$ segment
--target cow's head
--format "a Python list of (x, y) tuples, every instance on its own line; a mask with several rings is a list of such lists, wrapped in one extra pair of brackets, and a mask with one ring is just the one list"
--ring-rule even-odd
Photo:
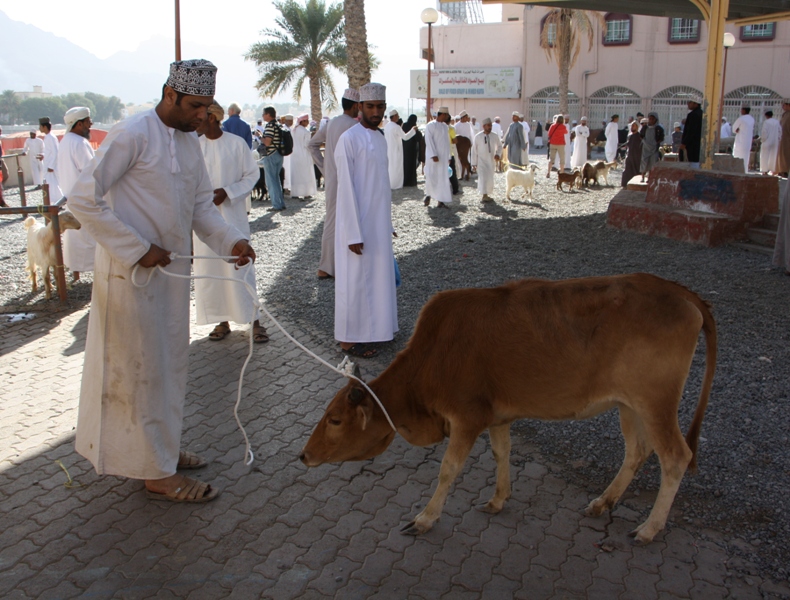
[(338, 392), (324, 413), (299, 457), (306, 466), (315, 466), (329, 462), (339, 462), (351, 460), (365, 460), (381, 454), (393, 440), (395, 434), (377, 403), (360, 383), (353, 380)]

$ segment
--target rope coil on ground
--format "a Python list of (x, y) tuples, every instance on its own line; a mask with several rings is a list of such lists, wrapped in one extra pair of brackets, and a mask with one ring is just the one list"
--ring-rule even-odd
[[(138, 288), (143, 288), (149, 285), (154, 273), (157, 269), (167, 276), (176, 278), (193, 280), (202, 279), (210, 279), (222, 281), (229, 281), (244, 284), (253, 301), (253, 314), (250, 321), (251, 328), (255, 320), (255, 313), (262, 312), (290, 341), (304, 352), (333, 371), (344, 377), (355, 380), (361, 384), (371, 395), (381, 409), (393, 431), (398, 432), (387, 411), (379, 399), (366, 383), (353, 374), (354, 363), (346, 356), (340, 364), (336, 367), (332, 365), (314, 353), (298, 341), (287, 331), (283, 327), (261, 303), (251, 285), (244, 280), (228, 277), (192, 275), (183, 275), (170, 272), (160, 265), (149, 269), (144, 282), (137, 282), (137, 275), (140, 265), (136, 264), (132, 270), (131, 277), (131, 284)], [(250, 465), (254, 461), (254, 456), (248, 436), (238, 416), (238, 409), (241, 401), (243, 380), (247, 367), (253, 355), (253, 336), (249, 335), (249, 352), (242, 366), (239, 378), (237, 398), (234, 408), (234, 417), (245, 441), (245, 464)], [(170, 254), (170, 260), (183, 259), (200, 259), (234, 261), (239, 258), (235, 256), (207, 256), (179, 255), (174, 252)], [(250, 261), (250, 269), (254, 263)]]

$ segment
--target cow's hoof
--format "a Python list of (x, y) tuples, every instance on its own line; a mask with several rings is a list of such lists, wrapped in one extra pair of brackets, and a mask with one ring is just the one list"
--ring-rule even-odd
[(415, 519), (403, 527), (399, 530), (405, 535), (417, 535), (427, 533), (433, 527), (433, 522), (422, 519), (419, 514)]
[(586, 516), (593, 517), (597, 517), (601, 515), (605, 511), (609, 508), (606, 502), (600, 498), (595, 498), (587, 507), (584, 512)]
[(500, 513), (504, 505), (504, 502), (495, 502), (493, 499), (484, 504), (477, 505), (477, 510), (490, 514), (496, 514)]
[(628, 534), (633, 539), (632, 544), (636, 546), (643, 546), (648, 544), (652, 542), (655, 536), (655, 533), (651, 535), (648, 531), (644, 524), (642, 524)]

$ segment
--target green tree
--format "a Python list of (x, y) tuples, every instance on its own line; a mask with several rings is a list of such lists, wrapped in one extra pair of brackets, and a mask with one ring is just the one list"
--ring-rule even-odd
[(325, 0), (307, 0), (303, 6), (294, 0), (284, 0), (273, 4), (280, 14), (275, 20), (277, 27), (263, 30), (266, 40), (253, 44), (245, 55), (246, 59), (256, 64), (260, 77), (256, 85), (262, 97), (269, 97), (285, 91), (293, 85), (293, 97), (298, 103), (301, 99), (301, 92), (305, 79), (309, 84), (311, 113), (313, 119), (320, 120), (323, 106), (330, 110), (338, 106), (331, 74), (333, 68), (345, 73), (347, 61), (344, 36), (343, 7), (337, 4), (327, 6)]
[(13, 90), (4, 90), (0, 96), (0, 121), (4, 124), (16, 124), (18, 117), (20, 105), (20, 101)]
[(39, 118), (47, 116), (51, 119), (53, 124), (62, 123), (65, 113), (68, 108), (60, 98), (54, 97), (36, 98), (28, 98), (20, 103), (19, 116), (22, 121), (37, 125)]
[(559, 72), (559, 101), (560, 113), (568, 115), (568, 87), (570, 69), (575, 65), (581, 50), (582, 41), (585, 36), (588, 41), (588, 51), (592, 50), (595, 40), (594, 21), (604, 24), (603, 17), (598, 13), (588, 13), (587, 11), (571, 9), (555, 9), (550, 11), (545, 19), (541, 34), (540, 42), (549, 61), (557, 64)]

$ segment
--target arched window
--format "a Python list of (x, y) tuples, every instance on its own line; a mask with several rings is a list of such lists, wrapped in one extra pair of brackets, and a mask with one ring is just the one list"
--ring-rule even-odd
[(696, 43), (700, 41), (700, 20), (696, 19), (676, 18), (669, 18), (668, 41), (671, 44)]
[(605, 16), (606, 27), (604, 32), (603, 45), (609, 46), (612, 45), (630, 45), (632, 42), (632, 17), (624, 13), (607, 13)]
[(742, 106), (751, 106), (751, 114), (755, 119), (757, 131), (764, 120), (764, 112), (772, 109), (775, 115), (781, 114), (782, 97), (775, 91), (765, 87), (751, 85), (753, 86), (744, 86), (731, 91), (725, 95), (724, 100), (723, 114), (731, 124), (740, 116), (740, 110)]
[[(550, 86), (540, 90), (533, 95), (530, 100), (530, 109), (528, 114), (530, 120), (537, 120), (544, 124), (551, 121), (554, 115), (559, 113), (559, 90), (558, 86)], [(576, 94), (569, 90), (568, 97), (568, 110), (572, 117), (579, 119), (580, 99)]]
[(652, 102), (652, 110), (658, 113), (660, 123), (662, 123), (666, 131), (670, 131), (673, 123), (682, 121), (688, 115), (688, 101), (695, 96), (702, 96), (702, 93), (697, 89), (687, 86), (672, 86), (661, 91), (654, 96)]
[(621, 124), (626, 122), (628, 116), (634, 116), (643, 109), (642, 100), (635, 91), (620, 86), (609, 86), (594, 92), (590, 97), (588, 103), (588, 124), (591, 129), (601, 127), (602, 122), (608, 122), (613, 114), (619, 114)]

